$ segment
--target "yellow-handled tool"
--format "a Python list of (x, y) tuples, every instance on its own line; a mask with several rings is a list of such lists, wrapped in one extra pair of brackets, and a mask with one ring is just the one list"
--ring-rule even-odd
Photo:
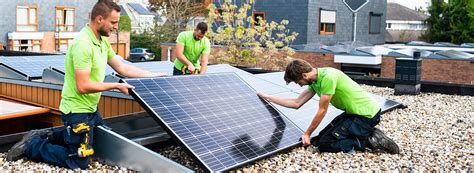
[(77, 150), (77, 156), (80, 157), (86, 157), (90, 156), (94, 154), (94, 151), (90, 143), (92, 136), (89, 136), (89, 132), (91, 127), (88, 124), (84, 123), (80, 123), (78, 124), (74, 124), (72, 127), (72, 131), (77, 134), (83, 135), (83, 139), (82, 143), (79, 144), (79, 148)]
[(183, 75), (188, 74), (199, 74), (200, 71), (197, 69), (196, 68), (193, 72), (189, 71), (188, 66), (183, 66), (181, 69)]

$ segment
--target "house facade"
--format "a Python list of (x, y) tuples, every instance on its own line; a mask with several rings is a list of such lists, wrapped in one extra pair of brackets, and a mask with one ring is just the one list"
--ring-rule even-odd
[[(91, 10), (97, 1), (91, 0), (49, 0), (45, 1), (41, 0), (23, 0), (19, 1), (3, 1), (0, 7), (0, 38), (0, 44), (4, 45), (7, 50), (18, 51), (56, 53), (60, 52), (64, 53), (72, 43), (72, 41), (76, 35), (90, 20), (90, 14)], [(116, 44), (118, 39), (121, 44), (129, 44), (129, 33), (120, 34), (120, 38), (110, 38), (112, 44)], [(124, 50), (126, 46), (121, 46)], [(119, 51), (120, 52), (129, 52), (127, 51)], [(125, 53), (123, 56), (128, 57)], [(113, 46), (114, 48), (120, 46)]]
[(386, 42), (404, 42), (417, 41), (422, 34), (427, 30), (427, 26), (423, 22), (429, 17), (424, 14), (399, 4), (395, 3), (388, 3), (387, 8), (387, 17), (386, 24), (387, 22), (386, 29), (387, 30), (386, 37)]
[[(293, 44), (314, 44), (316, 43), (330, 45), (342, 42), (353, 40), (353, 28), (354, 19), (352, 11), (344, 4), (343, 0), (256, 0), (253, 8), (251, 14), (255, 19), (259, 16), (268, 21), (272, 21), (279, 22), (284, 19), (289, 20), (288, 30), (289, 29), (300, 34)], [(384, 44), (385, 26), (387, 4), (387, 0), (378, 0), (376, 1), (370, 1), (358, 11), (357, 18), (356, 41), (366, 42), (372, 44)], [(225, 1), (223, 0), (212, 1), (217, 7)], [(246, 1), (238, 0), (234, 0), (235, 3), (240, 4)]]
[(130, 18), (131, 20), (131, 26), (132, 32), (135, 32), (140, 33), (149, 30), (153, 29), (153, 28), (157, 23), (157, 15), (151, 12), (146, 8), (145, 8), (143, 4), (139, 3), (125, 3), (120, 5), (122, 6), (122, 7)]

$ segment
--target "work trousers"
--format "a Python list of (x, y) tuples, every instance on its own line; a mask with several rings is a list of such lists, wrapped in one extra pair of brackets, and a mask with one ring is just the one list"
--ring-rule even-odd
[(364, 151), (367, 146), (369, 145), (368, 141), (368, 137), (374, 132), (375, 128), (374, 128), (380, 121), (380, 111), (372, 118), (368, 118), (358, 115), (344, 113), (335, 118), (326, 128), (324, 128), (316, 138), (316, 142), (315, 144), (321, 152), (348, 152), (352, 150)]
[(105, 125), (105, 123), (97, 111), (93, 113), (76, 113), (62, 114), (61, 117), (65, 127), (53, 131), (53, 136), (48, 138), (35, 137), (27, 144), (26, 157), (34, 161), (45, 162), (58, 166), (73, 169), (79, 168), (84, 169), (88, 169), (89, 157), (78, 157), (77, 152), (79, 144), (83, 142), (84, 135), (74, 133), (71, 128), (76, 124), (85, 123), (90, 126), (89, 134), (91, 138), (89, 142), (92, 147), (93, 143), (93, 137), (94, 127), (98, 125)]

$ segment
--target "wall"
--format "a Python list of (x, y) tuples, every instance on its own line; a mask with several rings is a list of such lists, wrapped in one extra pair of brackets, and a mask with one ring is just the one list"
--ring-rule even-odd
[(291, 32), (295, 32), (299, 33), (298, 37), (293, 44), (306, 44), (308, 35), (307, 36), (308, 30), (308, 0), (260, 0), (256, 1), (255, 8), (256, 12), (265, 12), (265, 16), (267, 21), (274, 21), (278, 23), (285, 19), (289, 21), (287, 27)]
[(55, 33), (53, 32), (45, 32), (44, 35), (41, 46), (41, 51), (44, 52), (49, 52), (54, 53), (52, 52), (57, 52), (56, 50), (56, 46), (57, 42), (55, 38)]
[(7, 41), (7, 33), (12, 32), (16, 32), (16, 6), (26, 5), (38, 7), (38, 32), (55, 32), (55, 6), (66, 6), (75, 8), (75, 31), (79, 31), (85, 24), (89, 22), (89, 14), (93, 6), (97, 1), (89, 0), (39, 0), (16, 0), (12, 1), (2, 0), (0, 8), (0, 26), (0, 44), (6, 45)]
[[(338, 42), (351, 41), (353, 40), (353, 14), (341, 0), (336, 1), (332, 0), (315, 0), (309, 2), (307, 42), (310, 43), (314, 43), (333, 44)], [(356, 40), (373, 44), (381, 44), (385, 43), (384, 39), (385, 32), (386, 8), (387, 4), (386, 0), (378, 0), (374, 1), (371, 1), (359, 10), (357, 18), (357, 29)], [(319, 34), (320, 8), (327, 10), (336, 10), (336, 33), (332, 35)], [(369, 34), (369, 20), (370, 12), (383, 14), (381, 17), (382, 22), (381, 23), (380, 34)]]
[[(122, 58), (127, 59), (130, 55), (130, 32), (120, 32), (119, 35), (119, 43), (122, 44), (124, 43), (125, 45), (125, 57)], [(111, 46), (115, 46), (117, 42), (117, 36), (114, 34), (113, 34), (108, 37), (109, 42), (113, 45)], [(113, 48), (114, 50), (117, 48)]]
[[(422, 66), (421, 79), (425, 81), (434, 81), (450, 83), (461, 84), (474, 84), (474, 64), (470, 60), (448, 59), (423, 58), (422, 62)], [(395, 74), (396, 57), (384, 56), (382, 60), (381, 70), (381, 77), (394, 78)]]

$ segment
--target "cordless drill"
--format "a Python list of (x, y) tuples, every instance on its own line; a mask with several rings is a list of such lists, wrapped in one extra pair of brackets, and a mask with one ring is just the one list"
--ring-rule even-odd
[(183, 75), (188, 74), (199, 74), (200, 71), (197, 69), (196, 68), (193, 72), (189, 71), (188, 66), (183, 66), (181, 70)]
[(77, 156), (80, 157), (86, 157), (90, 156), (94, 154), (94, 151), (90, 143), (92, 136), (89, 135), (90, 130), (90, 126), (85, 123), (81, 123), (73, 125), (72, 130), (74, 133), (79, 134), (83, 134), (83, 140), (79, 147), (77, 151)]

